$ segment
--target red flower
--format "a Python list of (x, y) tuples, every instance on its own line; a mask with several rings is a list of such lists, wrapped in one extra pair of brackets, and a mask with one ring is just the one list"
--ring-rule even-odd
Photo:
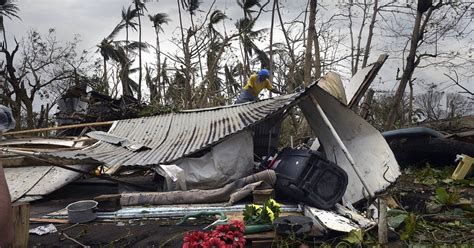
[(225, 248), (226, 246), (225, 242), (220, 239), (216, 237), (212, 237), (203, 243), (202, 246), (204, 248)]
[(242, 233), (244, 232), (245, 228), (244, 223), (242, 221), (238, 220), (232, 220), (231, 223), (232, 226), (236, 228)]
[(191, 232), (188, 232), (184, 237), (183, 242), (184, 240), (183, 248), (196, 248), (200, 247), (200, 245), (208, 239), (208, 233), (199, 231), (195, 231)]
[(230, 224), (220, 225), (210, 232), (206, 232), (198, 231), (188, 232), (184, 237), (183, 242), (184, 240), (183, 248), (243, 248), (245, 245), (245, 239), (243, 234), (245, 227), (242, 221), (237, 220), (233, 220)]
[(226, 232), (230, 231), (230, 225), (226, 224), (224, 225), (219, 225), (214, 229), (216, 230), (223, 233), (228, 233)]

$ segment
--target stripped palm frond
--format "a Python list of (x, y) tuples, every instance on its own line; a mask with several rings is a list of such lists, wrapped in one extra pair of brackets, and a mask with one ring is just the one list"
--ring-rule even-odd
[(191, 15), (194, 15), (196, 11), (199, 7), (201, 3), (201, 1), (199, 0), (181, 0), (182, 6), (183, 4), (183, 9), (187, 10)]
[(19, 12), (19, 8), (18, 7), (13, 1), (14, 0), (6, 0), (5, 3), (1, 4), (0, 5), (0, 16), (4, 16), (9, 18), (10, 19), (16, 18), (21, 20), (21, 18), (16, 14)]
[(170, 20), (168, 16), (168, 14), (164, 13), (158, 13), (154, 15), (148, 15), (148, 16), (150, 20), (153, 24), (153, 27), (158, 28), (158, 30), (164, 31), (163, 30), (162, 25), (165, 24), (167, 24)]

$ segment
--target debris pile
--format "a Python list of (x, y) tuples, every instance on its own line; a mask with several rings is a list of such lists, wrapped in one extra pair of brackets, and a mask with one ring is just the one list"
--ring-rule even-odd
[[(382, 244), (401, 241), (429, 242), (433, 237), (445, 239), (436, 233), (454, 227), (461, 232), (452, 243), (472, 242), (472, 190), (463, 187), (472, 185), (470, 170), (472, 163), (469, 147), (463, 146), (459, 167), (452, 177), (444, 170), (430, 167), (406, 168), (402, 177), (398, 162), (404, 165), (412, 162), (407, 152), (398, 152), (412, 139), (416, 142), (449, 138), (430, 130), (404, 130), (382, 134), (344, 104), (315, 83), (301, 92), (256, 102), (138, 118), (5, 133), (7, 139), (0, 142), (1, 157), (13, 202), (30, 202), (33, 207), (30, 220), (32, 227), (31, 232), (43, 236), (32, 236), (31, 244), (46, 245), (64, 241), (63, 245), (116, 245), (127, 246), (131, 244), (193, 247), (197, 244), (236, 245), (299, 247), (303, 245), (333, 246), (339, 244), (353, 245)], [(282, 120), (292, 108), (300, 108), (317, 140), (310, 148), (277, 147)], [(72, 110), (62, 111), (68, 116), (79, 116), (81, 123), (89, 112), (79, 111), (84, 91), (79, 90), (77, 95), (72, 92), (61, 101)], [(372, 64), (359, 79), (359, 85), (366, 88), (382, 64)], [(37, 132), (63, 134), (70, 129), (75, 129), (73, 137), (25, 138), (25, 135)], [(349, 92), (347, 102), (356, 105), (363, 91), (357, 89)], [(103, 230), (107, 235), (98, 238), (96, 230)], [(108, 132), (95, 130), (98, 125)], [(84, 105), (91, 111), (91, 101)], [(455, 168), (449, 168), (451, 175)]]

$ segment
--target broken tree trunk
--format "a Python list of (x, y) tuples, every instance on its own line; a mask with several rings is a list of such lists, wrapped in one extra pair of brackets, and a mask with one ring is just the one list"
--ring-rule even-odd
[(365, 119), (367, 119), (370, 112), (370, 108), (373, 98), (374, 94), (374, 90), (373, 89), (369, 89), (365, 97), (364, 101), (361, 106), (360, 116)]

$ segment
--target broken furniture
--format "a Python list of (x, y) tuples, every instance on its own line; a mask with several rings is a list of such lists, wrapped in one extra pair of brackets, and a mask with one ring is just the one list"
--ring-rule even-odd
[(306, 149), (298, 149), (284, 148), (272, 164), (272, 167), (277, 174), (276, 190), (285, 196), (291, 198), (318, 208), (327, 209), (331, 208), (341, 200), (346, 190), (348, 180), (347, 175), (337, 164), (325, 160), (319, 152)]

